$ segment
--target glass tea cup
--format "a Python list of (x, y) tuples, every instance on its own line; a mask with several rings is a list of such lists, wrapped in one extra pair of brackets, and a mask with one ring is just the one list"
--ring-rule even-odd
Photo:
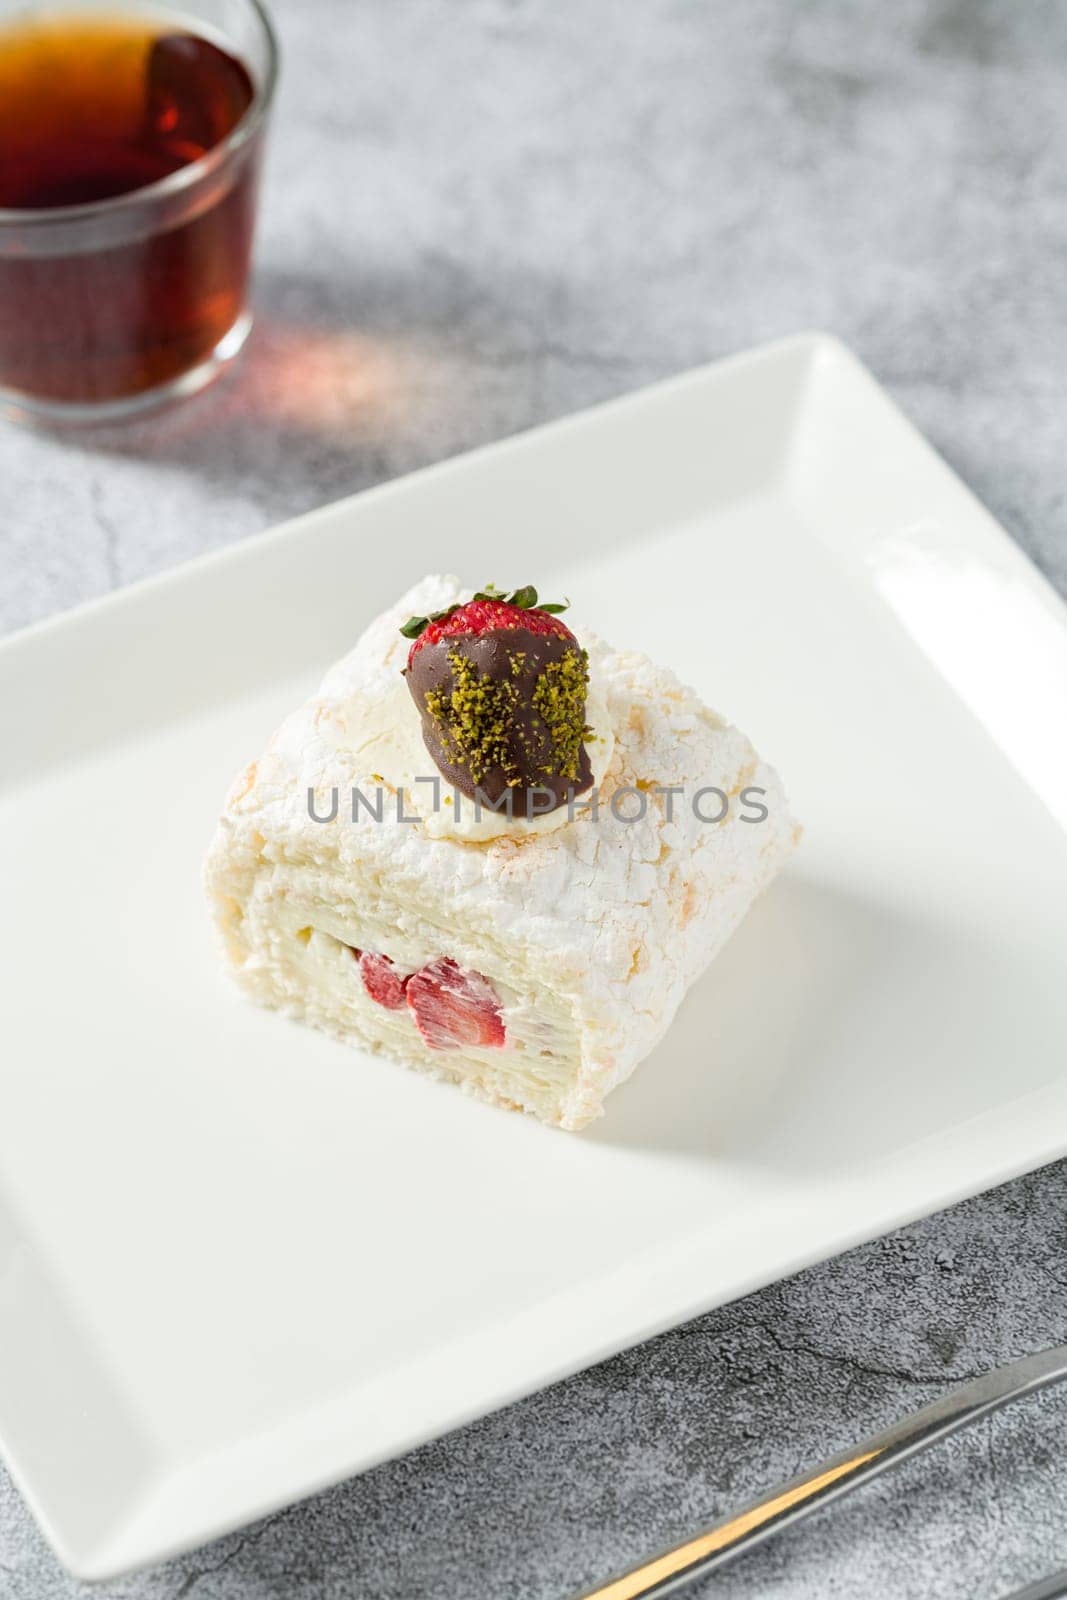
[(0, 0), (0, 410), (17, 420), (67, 423), (123, 417), (203, 387), (240, 351), (252, 324), (247, 295), (261, 153), (277, 72), (277, 45), (268, 15), (258, 0), (189, 0), (173, 12), (136, 0), (58, 0), (53, 4)]

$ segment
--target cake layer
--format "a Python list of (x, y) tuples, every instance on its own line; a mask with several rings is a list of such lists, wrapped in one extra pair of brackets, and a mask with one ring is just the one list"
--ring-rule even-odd
[[(743, 737), (661, 667), (588, 640), (590, 688), (608, 725), (603, 742), (611, 757), (588, 804), (488, 840), (433, 835), (413, 806), (412, 779), (435, 772), (406, 728), (379, 714), (403, 668), (407, 645), (397, 629), (408, 615), (442, 610), (461, 596), (457, 580), (436, 578), (421, 583), (367, 630), (356, 649), (329, 672), (319, 693), (288, 720), (232, 790), (207, 865), (207, 880), (234, 973), (253, 997), (364, 1047), (460, 1082), (473, 1093), (570, 1129), (582, 1128), (666, 1030), (687, 987), (706, 966), (792, 848), (795, 831), (778, 778)], [(428, 806), (433, 786), (426, 783), (416, 804)]]

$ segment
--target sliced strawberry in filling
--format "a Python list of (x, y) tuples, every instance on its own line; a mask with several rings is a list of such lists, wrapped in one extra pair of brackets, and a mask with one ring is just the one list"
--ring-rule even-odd
[(480, 973), (464, 970), (450, 958), (442, 958), (424, 966), (407, 980), (405, 990), (406, 1001), (413, 1013), (418, 1030), (429, 1048), (441, 1050), (470, 1046), (501, 1047), (506, 1043), (499, 997), (492, 983)]
[(378, 1003), (387, 1009), (394, 1010), (402, 1009), (405, 1003), (405, 987), (408, 980), (401, 977), (388, 957), (369, 951), (361, 951), (357, 957), (361, 977), (367, 993)]

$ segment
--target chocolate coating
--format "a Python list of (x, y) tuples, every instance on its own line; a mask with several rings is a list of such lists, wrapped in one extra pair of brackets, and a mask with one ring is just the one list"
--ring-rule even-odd
[[(439, 773), (462, 794), (473, 799), (477, 789), (494, 806), (510, 790), (513, 816), (527, 816), (532, 796), (537, 815), (565, 804), (569, 792), (580, 793), (591, 786), (592, 770), (584, 743), (587, 670), (585, 654), (573, 639), (518, 629), (494, 629), (480, 635), (446, 638), (418, 649), (405, 676), (420, 715), (425, 745)], [(547, 806), (545, 790), (553, 797), (552, 807)]]

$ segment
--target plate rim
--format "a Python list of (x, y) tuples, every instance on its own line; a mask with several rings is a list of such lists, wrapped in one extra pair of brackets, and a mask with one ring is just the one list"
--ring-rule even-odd
[[(179, 561), (158, 572), (152, 573), (34, 620), (0, 636), (0, 659), (16, 647), (44, 638), (70, 624), (101, 616), (196, 574), (219, 570), (294, 537), (309, 523), (353, 505), (383, 499), (434, 474), (444, 476), (490, 455), (543, 440), (572, 429), (576, 423), (596, 420), (660, 396), (667, 396), (743, 367), (779, 360), (793, 354), (816, 359), (820, 351), (842, 358), (870, 380), (892, 406), (896, 404), (846, 343), (834, 334), (815, 329), (804, 330), (723, 355), (551, 419), (525, 427), (465, 450), (450, 454), (290, 516), (222, 546)], [(929, 444), (916, 429), (916, 438)], [(901, 412), (901, 420), (914, 427)]]

